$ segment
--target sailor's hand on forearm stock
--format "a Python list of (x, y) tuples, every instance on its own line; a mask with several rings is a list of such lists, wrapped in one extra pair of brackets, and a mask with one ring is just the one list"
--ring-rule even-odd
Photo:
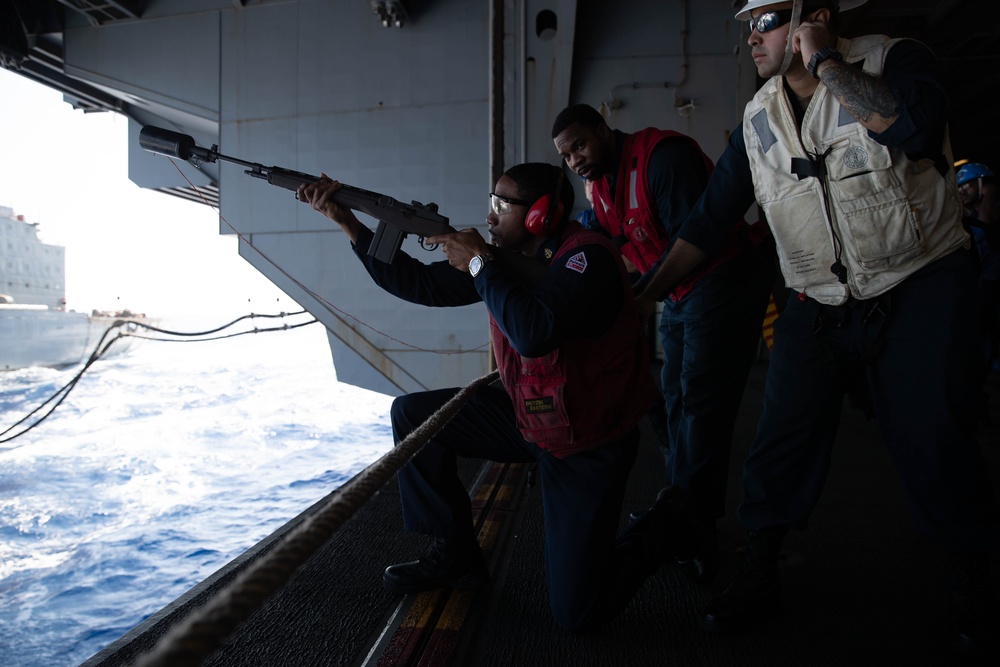
[(300, 185), (296, 193), (296, 199), (307, 203), (315, 210), (337, 223), (348, 236), (352, 243), (356, 242), (361, 224), (352, 210), (334, 202), (332, 197), (343, 186), (340, 182), (329, 178), (326, 174), (321, 174), (320, 178), (313, 183)]
[(431, 244), (440, 244), (443, 251), (446, 255), (451, 266), (464, 272), (468, 272), (469, 261), (474, 257), (487, 252), (487, 244), (479, 232), (472, 227), (458, 232), (427, 237), (426, 241)]

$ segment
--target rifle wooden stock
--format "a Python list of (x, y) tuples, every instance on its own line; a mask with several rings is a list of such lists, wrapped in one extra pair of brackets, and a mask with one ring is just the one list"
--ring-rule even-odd
[[(334, 202), (347, 208), (365, 213), (379, 221), (368, 255), (391, 264), (408, 233), (422, 238), (455, 232), (447, 218), (439, 214), (437, 205), (433, 203), (424, 204), (414, 201), (408, 205), (386, 195), (344, 184), (332, 197)], [(272, 185), (294, 191), (301, 185), (319, 181), (318, 176), (274, 166), (270, 167), (221, 154), (214, 145), (211, 149), (198, 147), (191, 136), (152, 126), (145, 126), (140, 133), (140, 145), (148, 151), (187, 160), (198, 166), (202, 162), (215, 162), (220, 159), (247, 167), (245, 173), (253, 177), (265, 180)], [(490, 251), (503, 265), (516, 273), (526, 287), (533, 288), (548, 267), (546, 262), (489, 245)]]

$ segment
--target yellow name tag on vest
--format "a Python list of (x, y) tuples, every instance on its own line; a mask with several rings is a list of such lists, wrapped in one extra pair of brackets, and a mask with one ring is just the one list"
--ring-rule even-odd
[(554, 410), (552, 397), (544, 397), (542, 398), (528, 399), (524, 400), (524, 406), (527, 414), (538, 414), (552, 412)]

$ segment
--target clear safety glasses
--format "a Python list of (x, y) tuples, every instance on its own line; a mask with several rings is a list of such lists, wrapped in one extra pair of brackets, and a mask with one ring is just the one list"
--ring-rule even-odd
[(498, 195), (492, 192), (490, 194), (490, 203), (492, 211), (497, 215), (503, 215), (509, 213), (513, 205), (528, 205), (530, 202), (518, 199), (508, 198)]
[(791, 19), (793, 11), (791, 8), (784, 10), (775, 10), (763, 13), (756, 17), (752, 17), (748, 20), (749, 26), (751, 32), (755, 29), (762, 34), (788, 23)]

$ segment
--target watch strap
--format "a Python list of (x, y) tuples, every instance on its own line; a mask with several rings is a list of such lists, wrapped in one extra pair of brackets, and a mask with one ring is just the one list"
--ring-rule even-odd
[[(470, 273), (475, 277), (481, 273), (487, 262), (492, 261), (493, 259), (492, 255), (488, 252), (483, 253), (483, 254), (475, 256), (471, 262), (470, 260)], [(471, 268), (472, 261), (476, 260), (476, 259), (480, 260), (478, 268), (473, 274)]]
[(807, 66), (808, 72), (815, 78), (819, 78), (818, 69), (819, 65), (827, 60), (842, 61), (844, 56), (832, 46), (825, 46), (819, 50), (811, 57)]

